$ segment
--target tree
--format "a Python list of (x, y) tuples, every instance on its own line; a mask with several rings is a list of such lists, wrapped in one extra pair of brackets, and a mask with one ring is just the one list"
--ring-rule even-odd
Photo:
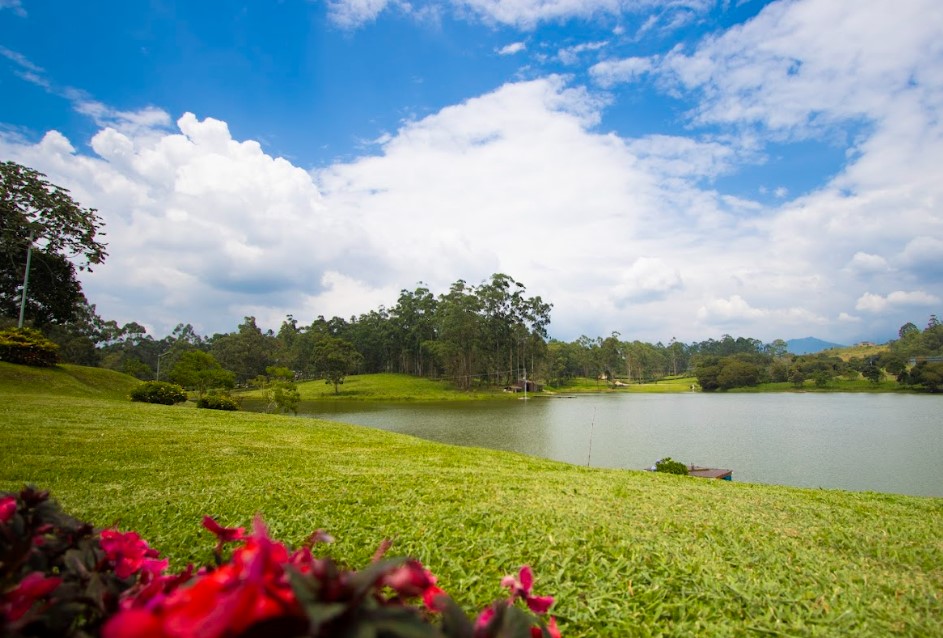
[(235, 382), (235, 375), (224, 368), (211, 354), (198, 350), (192, 350), (182, 354), (174, 366), (169, 376), (170, 380), (183, 386), (197, 390), (199, 398), (203, 397), (207, 389), (214, 388), (232, 388)]
[(919, 386), (928, 392), (935, 393), (943, 391), (943, 363), (922, 361), (915, 366), (911, 371), (907, 379), (909, 385)]
[(900, 327), (898, 334), (900, 339), (905, 339), (913, 335), (918, 335), (920, 332), (919, 328), (912, 322), (908, 322)]
[(257, 326), (255, 317), (247, 316), (238, 328), (237, 332), (223, 335), (214, 335), (209, 350), (227, 369), (233, 370), (239, 383), (244, 383), (264, 373), (266, 368), (272, 365), (278, 344), (271, 330), (265, 333)]
[(355, 370), (362, 358), (351, 343), (337, 337), (325, 336), (315, 344), (314, 353), (315, 367), (328, 384), (334, 384), (335, 394), (339, 394), (339, 385), (344, 383), (344, 378)]
[[(94, 209), (82, 207), (72, 199), (67, 190), (48, 182), (42, 173), (10, 161), (0, 162), (0, 312), (10, 316), (21, 314), (19, 303), (25, 297), (30, 317), (37, 326), (52, 322), (64, 323), (71, 319), (79, 302), (84, 301), (72, 259), (77, 261), (79, 270), (91, 270), (92, 265), (103, 263), (107, 255), (104, 244), (97, 239), (101, 234), (102, 222)], [(34, 285), (37, 294), (32, 294)]]
[(269, 366), (266, 370), (266, 375), (259, 375), (252, 383), (261, 389), (263, 398), (266, 403), (266, 412), (291, 412), (297, 415), (297, 407), (300, 400), (300, 394), (294, 382), (294, 372), (287, 367)]

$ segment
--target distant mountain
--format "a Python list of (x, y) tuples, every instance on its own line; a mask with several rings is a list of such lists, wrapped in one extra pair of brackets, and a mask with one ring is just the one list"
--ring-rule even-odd
[(791, 339), (786, 342), (788, 352), (798, 355), (803, 354), (814, 354), (831, 348), (844, 347), (842, 344), (838, 344), (825, 341), (812, 337), (807, 337), (800, 339)]

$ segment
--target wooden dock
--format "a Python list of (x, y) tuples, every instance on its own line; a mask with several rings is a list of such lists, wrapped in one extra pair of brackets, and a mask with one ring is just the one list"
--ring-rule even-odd
[(732, 481), (732, 470), (728, 469), (702, 467), (691, 465), (688, 468), (688, 476), (692, 476), (701, 478), (716, 479)]

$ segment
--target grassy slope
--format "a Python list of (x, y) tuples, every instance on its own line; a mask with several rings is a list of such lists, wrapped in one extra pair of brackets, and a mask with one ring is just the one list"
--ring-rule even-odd
[(440, 583), (471, 610), (500, 595), (498, 579), (524, 562), (535, 566), (538, 592), (556, 595), (555, 611), (567, 636), (910, 635), (943, 636), (943, 499), (796, 489), (701, 480), (636, 472), (590, 469), (500, 452), (440, 445), (390, 433), (320, 421), (244, 413), (225, 413), (115, 401), (128, 382), (93, 397), (23, 382), (0, 367), (0, 489), (13, 489), (28, 481), (52, 490), (69, 512), (97, 523), (136, 529), (180, 566), (190, 560), (207, 561), (212, 539), (198, 527), (202, 514), (216, 515), (226, 525), (248, 525), (254, 511), (263, 514), (275, 537), (298, 545), (313, 528), (325, 528), (339, 539), (330, 551), (355, 565), (363, 565), (382, 537), (395, 538), (393, 554), (414, 554), (440, 576)]

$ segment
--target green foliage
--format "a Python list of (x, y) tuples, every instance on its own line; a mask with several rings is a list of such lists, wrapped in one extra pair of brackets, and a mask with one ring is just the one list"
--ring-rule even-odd
[(235, 381), (241, 384), (246, 383), (263, 373), (267, 367), (273, 364), (277, 343), (271, 331), (264, 332), (258, 327), (255, 317), (247, 316), (234, 333), (213, 336), (209, 344), (209, 351), (222, 367), (233, 372), (235, 376)]
[(169, 376), (170, 380), (183, 386), (197, 391), (200, 399), (210, 388), (232, 388), (235, 384), (235, 375), (226, 369), (209, 353), (199, 350), (190, 350), (180, 355)]
[(251, 383), (261, 390), (262, 399), (266, 404), (266, 412), (292, 413), (297, 414), (297, 406), (301, 399), (300, 394), (294, 382), (294, 373), (286, 367), (270, 366), (266, 369), (266, 375), (260, 375)]
[(131, 391), (130, 395), (131, 401), (169, 405), (173, 405), (187, 401), (187, 395), (183, 388), (179, 385), (173, 383), (157, 381), (147, 381), (137, 386)]
[(909, 385), (917, 387), (926, 392), (934, 393), (943, 392), (943, 362), (935, 362), (921, 361), (914, 366), (908, 373), (902, 374), (900, 380)]
[(758, 364), (751, 361), (752, 355), (734, 355), (732, 356), (700, 356), (696, 357), (695, 372), (699, 383), (704, 391), (727, 390), (738, 387), (750, 387), (758, 385), (763, 379), (764, 371)]
[(654, 471), (658, 472), (686, 476), (690, 472), (684, 463), (673, 460), (670, 456), (657, 461), (654, 467)]
[(899, 331), (899, 340), (892, 342), (890, 348), (892, 353), (904, 359), (913, 357), (943, 355), (943, 326), (934, 314), (930, 316), (926, 328), (922, 331), (912, 323), (905, 324)]
[(866, 363), (861, 370), (861, 374), (873, 384), (877, 385), (884, 379), (885, 375), (884, 371), (880, 368), (874, 360), (871, 360)]
[(12, 328), (0, 331), (0, 360), (10, 363), (40, 367), (47, 367), (55, 365), (58, 360), (58, 345), (43, 336), (40, 331), (29, 328)]
[(198, 399), (197, 404), (198, 408), (218, 410), (229, 411), (236, 411), (240, 409), (237, 401), (231, 397), (223, 395), (214, 394), (210, 394)]

